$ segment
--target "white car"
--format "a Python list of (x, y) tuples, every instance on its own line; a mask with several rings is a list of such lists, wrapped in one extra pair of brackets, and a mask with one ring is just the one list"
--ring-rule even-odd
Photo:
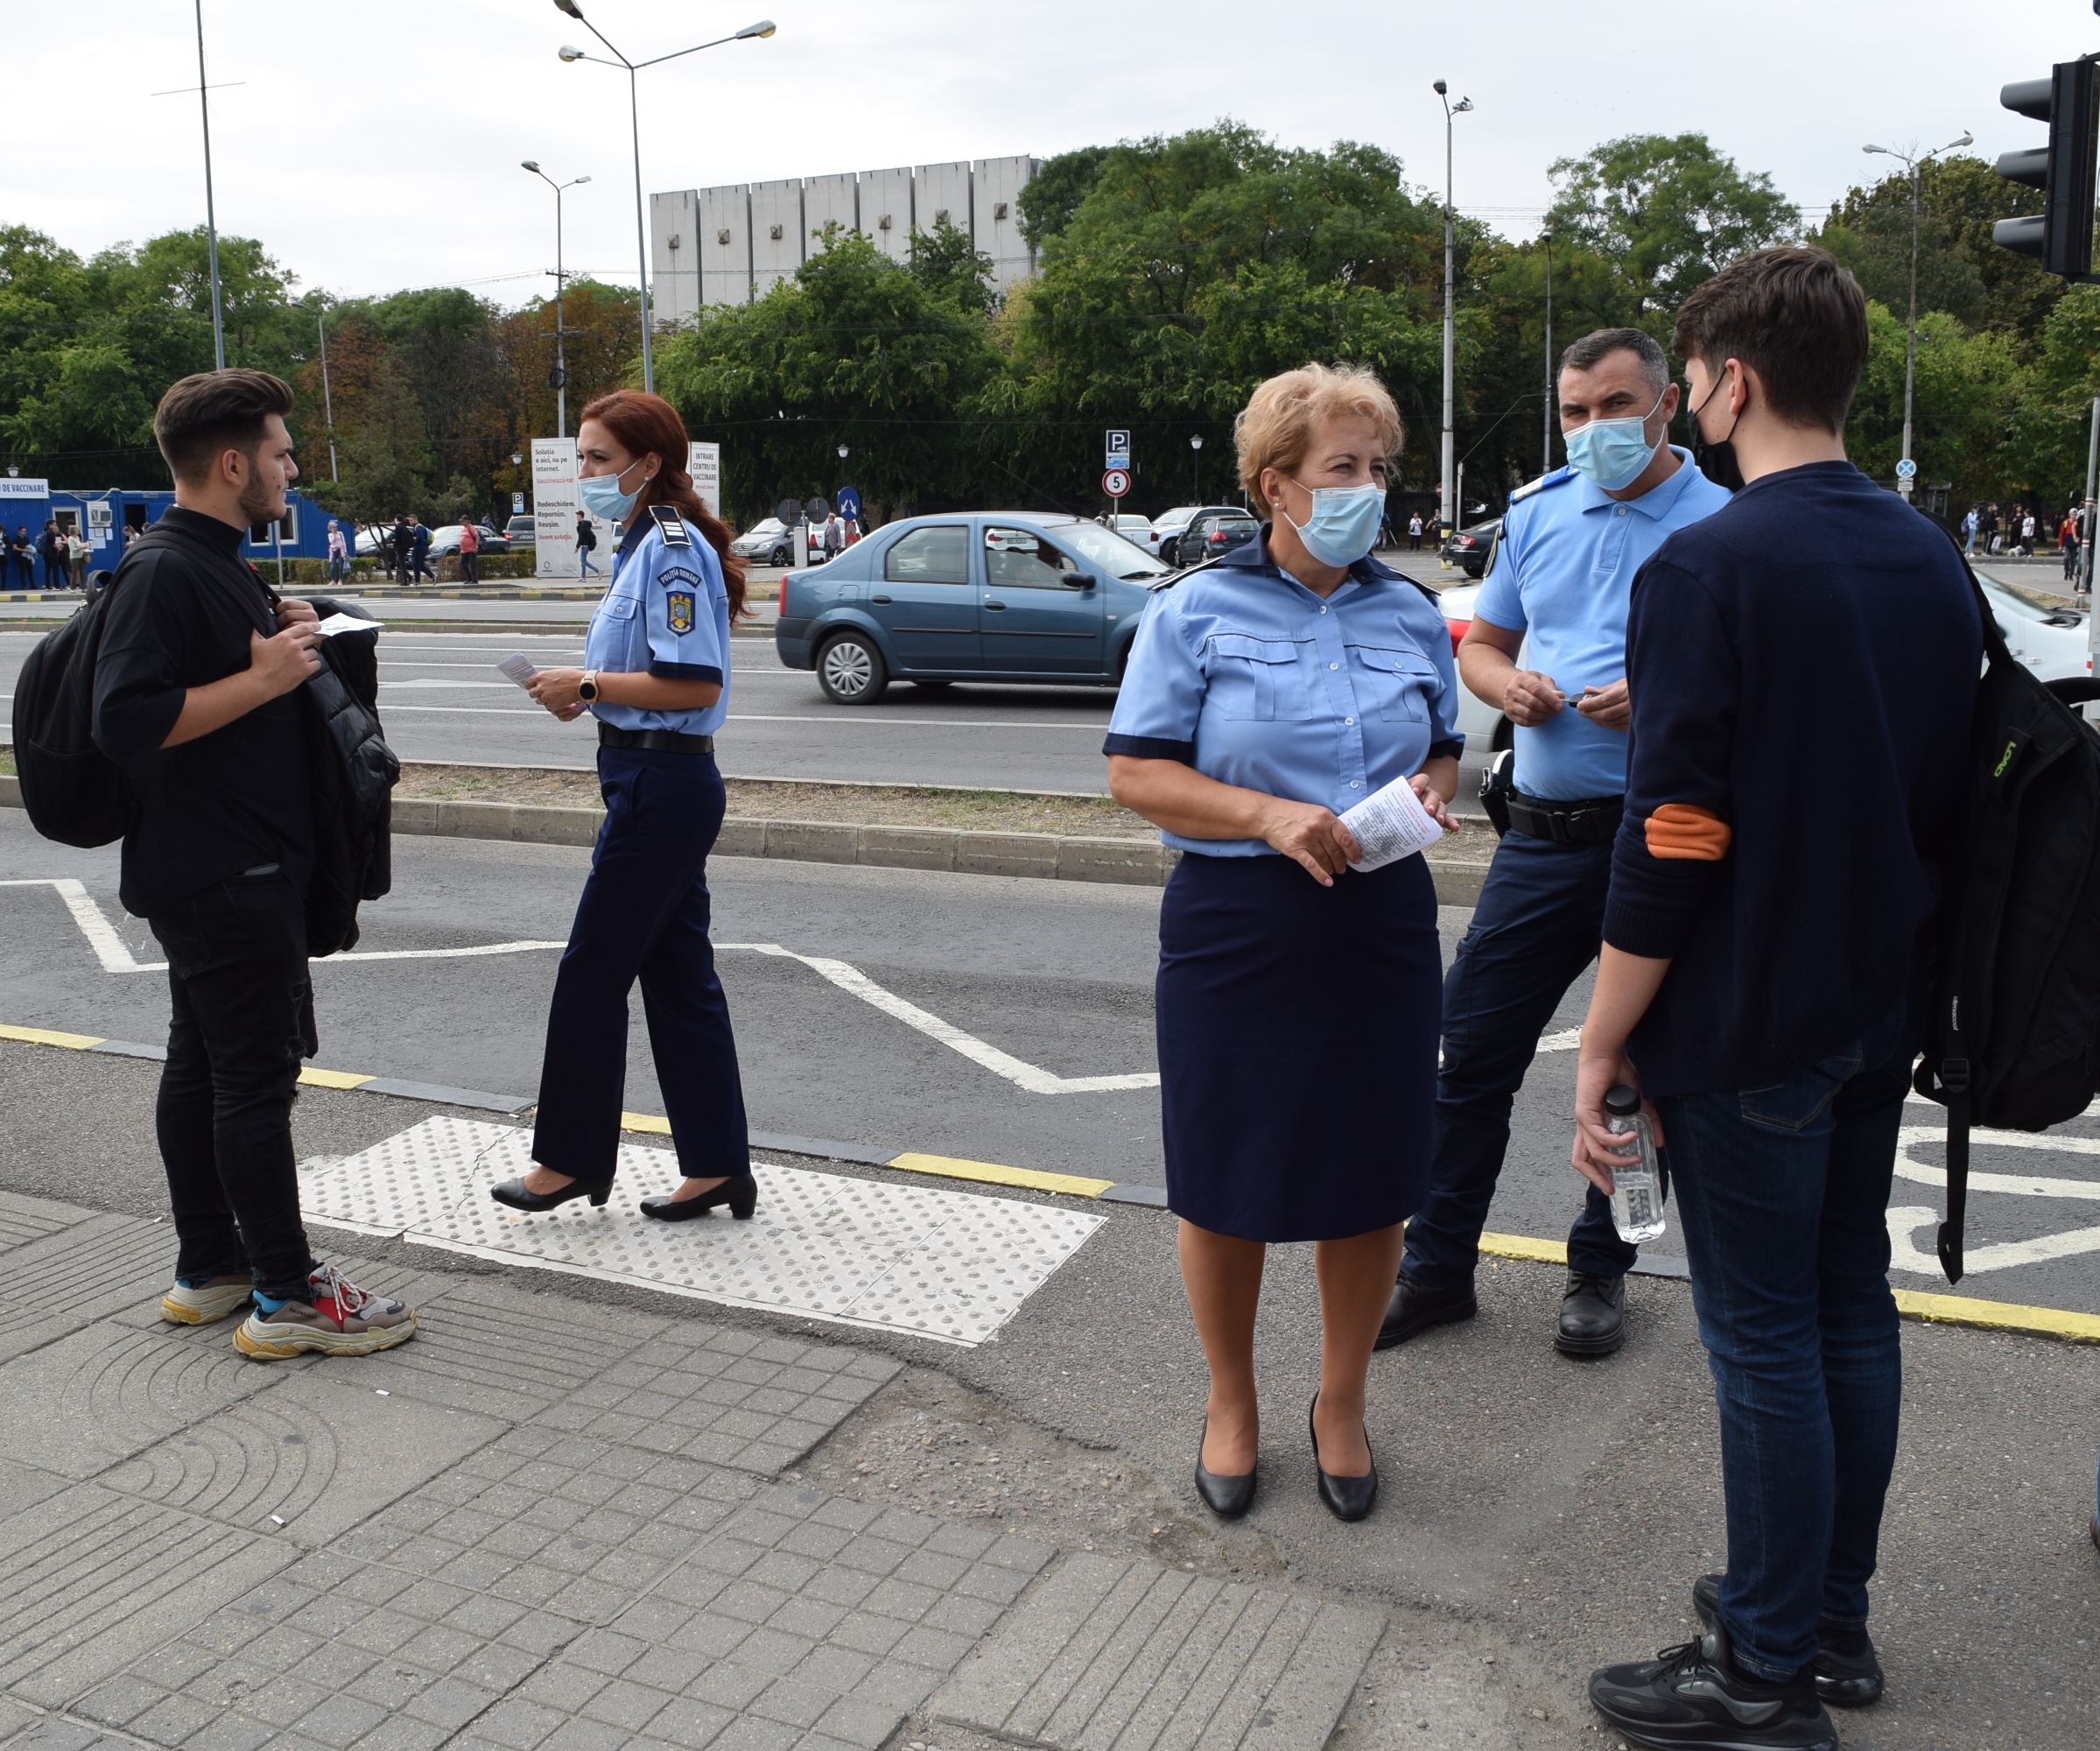
[[(1513, 745), (1513, 727), (1503, 713), (1480, 700), (1461, 681), (1458, 687), (1459, 701), (1457, 728), (1464, 737), (1468, 750), (1499, 750)], [(1454, 654), (1472, 620), (1475, 604), (1483, 587), (1476, 581), (1445, 587), (1438, 595), (1438, 606), (1452, 637)], [(1517, 661), (1522, 663), (1523, 649), (1521, 645)]]
[(1179, 536), (1204, 507), (1200, 505), (1185, 505), (1164, 511), (1152, 521), (1147, 549), (1157, 557), (1162, 543)]
[(1156, 557), (1160, 534), (1152, 521), (1138, 515), (1120, 513), (1103, 520), (1106, 525), (1149, 554)]
[(2093, 673), (2086, 615), (2068, 609), (2040, 607), (1990, 578), (1979, 577), (1978, 580), (2012, 654), (2045, 681), (2089, 679)]

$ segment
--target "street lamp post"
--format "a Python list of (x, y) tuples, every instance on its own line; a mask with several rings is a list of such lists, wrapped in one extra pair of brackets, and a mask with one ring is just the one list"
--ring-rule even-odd
[(1190, 440), (1192, 455), (1192, 503), (1201, 505), (1200, 484), (1200, 454), (1204, 441), (1202, 434), (1191, 434)]
[(205, 66), (205, 52), (200, 0), (194, 0), (200, 75), (199, 90), (202, 129), (207, 198), (207, 236), (215, 370), (224, 371), (226, 365), (220, 271), (216, 234), (209, 131), (207, 84)]
[(544, 180), (554, 192), (557, 209), (557, 266), (554, 276), (557, 281), (557, 324), (555, 331), (557, 355), (554, 379), (558, 404), (558, 437), (565, 437), (565, 363), (564, 300), (565, 273), (564, 266), (562, 195), (565, 188), (589, 183), (593, 179), (586, 174), (563, 183), (548, 177), (535, 160), (521, 160), (521, 167)]
[[(1875, 144), (1863, 146), (1863, 152), (1895, 157), (1906, 165), (1911, 186), (1913, 232), (1910, 254), (1906, 380), (1901, 460), (1912, 461), (1913, 416), (1917, 327), (1917, 277), (1921, 207), (1920, 173), (1923, 164), (1940, 153), (1972, 144), (1972, 136), (1966, 130), (1957, 140), (1914, 156)], [(1907, 501), (1914, 492), (1914, 473), (1899, 470), (1898, 489)]]
[(726, 37), (634, 63), (584, 17), (578, 0), (553, 0), (558, 9), (585, 25), (615, 58), (611, 62), (565, 45), (558, 53), (564, 62), (585, 60), (618, 67), (629, 73), (630, 91), (630, 132), (633, 148), (644, 391), (654, 393), (650, 304), (649, 293), (649, 268), (638, 130), (638, 71), (732, 41), (773, 37), (777, 28), (771, 20), (762, 20)]
[(324, 413), (328, 436), (332, 482), (339, 482), (337, 454), (333, 425), (332, 404), (326, 337), (324, 305), (317, 312), (317, 325), (320, 344), (320, 355), (324, 390)]
[(1454, 519), (1454, 376), (1455, 226), (1453, 200), (1453, 116), (1473, 109), (1470, 98), (1463, 97), (1454, 105), (1449, 99), (1447, 82), (1440, 78), (1432, 85), (1443, 104), (1447, 126), (1447, 186), (1444, 209), (1444, 306), (1443, 340), (1443, 386), (1441, 457), (1441, 514), (1445, 537), (1457, 524)]
[(1553, 363), (1552, 326), (1552, 236), (1549, 231), (1542, 231), (1540, 240), (1545, 253), (1546, 290), (1544, 327), (1544, 406), (1542, 418), (1542, 475), (1550, 472), (1552, 466), (1552, 433), (1556, 399), (1556, 382)]

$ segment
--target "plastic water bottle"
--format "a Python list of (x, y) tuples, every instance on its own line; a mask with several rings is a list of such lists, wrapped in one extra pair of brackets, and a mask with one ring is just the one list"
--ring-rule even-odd
[(1654, 1134), (1637, 1088), (1622, 1084), (1610, 1088), (1605, 1098), (1607, 1129), (1615, 1135), (1631, 1139), (1639, 1154), (1633, 1162), (1612, 1164), (1614, 1189), (1610, 1199), (1614, 1225), (1621, 1239), (1630, 1244), (1640, 1244), (1659, 1237), (1666, 1231)]

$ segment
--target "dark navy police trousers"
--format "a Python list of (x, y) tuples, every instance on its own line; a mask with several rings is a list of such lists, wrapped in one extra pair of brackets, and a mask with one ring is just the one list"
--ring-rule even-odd
[[(1443, 1063), (1437, 1083), (1429, 1200), (1407, 1229), (1402, 1272), (1425, 1289), (1451, 1288), (1471, 1280), (1479, 1241), (1508, 1145), (1513, 1103), (1543, 1033), (1569, 988), (1599, 953), (1612, 843), (1564, 845), (1511, 831), (1500, 840), (1466, 934), (1444, 979), (1443, 1013)], [(1569, 1237), (1569, 1262), (1575, 1270), (1605, 1276), (1623, 1275), (1637, 1258), (1637, 1248), (1619, 1240), (1611, 1218), (1609, 1199), (1592, 1187)]]
[(654, 1063), (682, 1173), (690, 1178), (734, 1176), (749, 1171), (747, 1123), (733, 1032), (712, 954), (706, 860), (718, 836), (727, 799), (713, 756), (601, 747), (598, 769), (608, 812), (558, 976), (550, 1015), (532, 1153), (538, 1164), (586, 1181), (610, 1182), (615, 1172), (626, 1073), (629, 992), (639, 979)]

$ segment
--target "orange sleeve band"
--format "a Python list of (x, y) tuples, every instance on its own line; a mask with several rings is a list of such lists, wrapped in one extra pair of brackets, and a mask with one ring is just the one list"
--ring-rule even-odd
[(1718, 861), (1726, 854), (1732, 840), (1732, 828), (1710, 811), (1693, 805), (1672, 803), (1661, 805), (1647, 818), (1644, 830), (1648, 854), (1656, 859)]

